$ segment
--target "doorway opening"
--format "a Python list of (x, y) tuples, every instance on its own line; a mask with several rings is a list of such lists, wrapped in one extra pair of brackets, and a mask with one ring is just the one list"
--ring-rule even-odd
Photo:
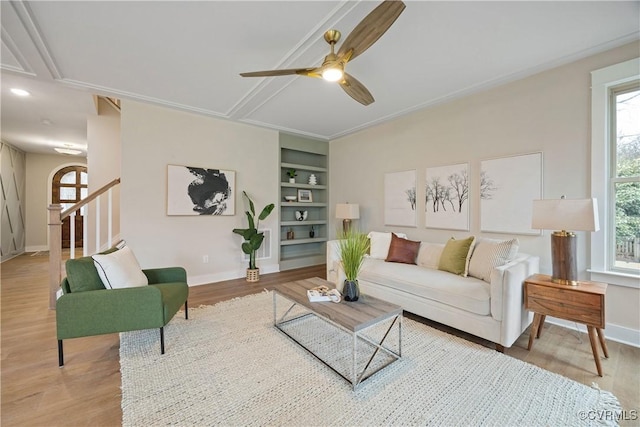
[[(88, 178), (86, 166), (74, 165), (76, 166), (67, 166), (57, 171), (54, 176), (52, 182), (52, 204), (61, 204), (63, 212), (86, 197), (88, 193)], [(83, 239), (84, 207), (75, 216), (74, 226), (75, 234), (75, 242), (74, 246), (77, 248), (83, 247)], [(63, 219), (62, 230), (62, 248), (71, 248), (71, 217)]]

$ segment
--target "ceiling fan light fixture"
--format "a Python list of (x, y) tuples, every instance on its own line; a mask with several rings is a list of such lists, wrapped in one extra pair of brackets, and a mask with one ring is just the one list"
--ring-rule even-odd
[(340, 68), (336, 67), (334, 68), (328, 68), (323, 71), (322, 74), (323, 79), (330, 82), (335, 82), (341, 80), (343, 77), (343, 70)]

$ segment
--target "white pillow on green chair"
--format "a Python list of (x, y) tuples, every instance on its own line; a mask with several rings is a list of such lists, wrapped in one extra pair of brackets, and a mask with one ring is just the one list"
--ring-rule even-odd
[(135, 256), (129, 247), (125, 247), (113, 253), (102, 255), (93, 255), (94, 264), (98, 272), (98, 274), (106, 289), (117, 289), (135, 287), (139, 287), (148, 285), (148, 280), (145, 274), (143, 273)]

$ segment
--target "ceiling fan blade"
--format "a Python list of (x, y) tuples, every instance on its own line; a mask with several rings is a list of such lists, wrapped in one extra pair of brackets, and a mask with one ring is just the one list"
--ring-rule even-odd
[(301, 68), (297, 69), (288, 69), (272, 70), (241, 73), (239, 74), (243, 77), (270, 77), (274, 76), (295, 75), (302, 75), (315, 77), (314, 72), (317, 68)]
[(362, 104), (366, 106), (374, 102), (375, 101), (372, 95), (365, 86), (361, 83), (354, 77), (348, 74), (349, 73), (344, 73), (344, 78), (340, 85), (345, 92), (355, 100)]
[(343, 57), (351, 50), (353, 51), (349, 60), (352, 60), (365, 51), (379, 39), (391, 26), (407, 6), (402, 1), (390, 0), (386, 0), (371, 12), (356, 26), (343, 43), (338, 52), (338, 57)]

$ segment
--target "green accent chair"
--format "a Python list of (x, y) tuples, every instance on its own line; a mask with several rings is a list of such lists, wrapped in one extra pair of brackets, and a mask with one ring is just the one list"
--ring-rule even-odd
[(63, 294), (57, 301), (56, 312), (59, 366), (64, 366), (63, 340), (73, 338), (137, 330), (159, 328), (161, 354), (164, 354), (164, 327), (184, 304), (185, 318), (188, 319), (188, 309), (187, 300), (189, 291), (187, 283), (186, 271), (180, 267), (161, 268), (142, 270), (148, 279), (148, 286), (119, 289), (105, 289), (90, 256), (66, 261), (67, 275), (61, 283)]

